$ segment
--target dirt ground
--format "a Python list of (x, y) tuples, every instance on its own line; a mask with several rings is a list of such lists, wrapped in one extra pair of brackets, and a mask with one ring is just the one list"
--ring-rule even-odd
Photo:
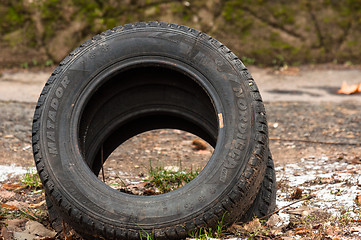
[[(277, 71), (252, 67), (250, 70), (258, 84), (265, 103), (269, 128), (270, 147), (278, 174), (283, 176), (288, 172), (283, 170), (292, 164), (301, 166), (306, 161), (321, 162), (327, 158), (328, 165), (321, 165), (326, 168), (339, 163), (349, 164), (353, 166), (361, 164), (361, 94), (347, 95), (335, 94), (344, 80), (350, 83), (361, 83), (361, 68), (357, 67), (349, 68), (334, 66), (308, 66), (299, 68)], [(142, 176), (147, 173), (151, 162), (152, 166), (177, 167), (187, 170), (191, 169), (202, 169), (214, 150), (208, 145), (206, 150), (196, 150), (192, 142), (197, 136), (177, 130), (158, 130), (142, 134), (129, 140), (118, 148), (109, 158), (104, 168), (108, 183), (115, 176), (121, 177), (129, 184), (136, 184)], [(36, 100), (50, 72), (47, 70), (38, 72), (26, 72), (3, 71), (0, 80), (0, 165), (10, 165), (28, 167), (34, 166), (31, 145), (31, 130), (32, 118)], [(305, 175), (309, 174), (306, 167), (296, 174)], [(280, 195), (278, 201), (282, 202), (285, 198)], [(9, 182), (4, 180), (0, 185)], [(288, 183), (288, 186), (296, 186)], [(279, 184), (280, 188), (285, 185)], [(358, 177), (359, 172), (355, 170)]]

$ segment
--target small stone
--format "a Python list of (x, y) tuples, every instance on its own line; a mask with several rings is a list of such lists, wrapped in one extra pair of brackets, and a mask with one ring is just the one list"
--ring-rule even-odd
[(181, 169), (179, 167), (175, 166), (167, 166), (163, 168), (165, 169), (163, 170), (166, 170), (172, 172), (177, 172)]
[(282, 226), (283, 220), (279, 215), (275, 214), (273, 214), (268, 220), (266, 224), (271, 227), (279, 227), (281, 224)]

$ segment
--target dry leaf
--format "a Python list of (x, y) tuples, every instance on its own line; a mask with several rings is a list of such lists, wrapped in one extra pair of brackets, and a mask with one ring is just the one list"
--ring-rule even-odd
[(348, 85), (346, 82), (343, 82), (341, 87), (337, 92), (337, 93), (342, 94), (349, 94), (360, 93), (361, 91), (361, 83), (357, 84)]
[(28, 233), (43, 237), (49, 237), (53, 238), (55, 237), (57, 233), (54, 231), (48, 229), (40, 223), (35, 221), (28, 221), (25, 226), (25, 229)]
[(361, 158), (357, 156), (355, 156), (351, 161), (352, 163), (357, 164), (361, 164)]
[(361, 206), (361, 195), (357, 195), (355, 199), (356, 204), (360, 206)]
[(196, 150), (203, 150), (207, 149), (207, 144), (204, 140), (200, 139), (194, 139), (192, 142), (192, 144)]
[(321, 209), (319, 208), (306, 206), (302, 206), (296, 209), (285, 210), (286, 213), (297, 215), (303, 216), (307, 216), (313, 212), (317, 211), (321, 211)]
[[(10, 201), (6, 203), (5, 204), (5, 208), (7, 204), (9, 206), (16, 207), (14, 208), (9, 207), (7, 208), (16, 209), (25, 209), (29, 207), (29, 204), (25, 202), (21, 202), (14, 200), (15, 201)], [(4, 205), (3, 203), (1, 206)]]
[(11, 234), (12, 235), (9, 231), (5, 226), (2, 226), (0, 233), (0, 238), (1, 236), (4, 240), (11, 239), (12, 239), (12, 238)]
[(5, 190), (0, 190), (0, 199), (5, 200), (7, 200), (13, 198), (16, 194), (13, 192)]
[(4, 184), (1, 186), (7, 190), (13, 190), (24, 187), (26, 186), (19, 184)]
[(361, 227), (354, 226), (356, 227), (351, 227), (350, 230), (352, 232), (361, 232)]
[(5, 204), (1, 204), (1, 207), (10, 209), (15, 210), (20, 209), (16, 206), (12, 205), (4, 203)]
[(262, 226), (259, 219), (257, 218), (256, 218), (250, 222), (243, 227), (247, 232), (251, 233), (255, 232), (262, 227)]
[(44, 200), (36, 204), (30, 204), (29, 207), (32, 208), (36, 208), (41, 206), (45, 204), (46, 201)]
[(303, 190), (297, 187), (293, 193), (291, 195), (291, 199), (300, 199), (302, 198), (302, 194)]
[(266, 223), (268, 227), (269, 226), (273, 227), (279, 225), (283, 223), (283, 219), (278, 215), (277, 214), (273, 214), (268, 220)]

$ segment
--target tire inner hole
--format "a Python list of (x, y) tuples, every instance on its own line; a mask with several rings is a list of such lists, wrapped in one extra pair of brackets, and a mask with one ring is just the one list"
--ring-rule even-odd
[[(140, 179), (149, 178), (150, 169), (159, 171), (161, 169), (177, 174), (181, 172), (200, 172), (209, 160), (216, 145), (218, 133), (218, 118), (213, 101), (205, 89), (200, 85), (195, 73), (192, 77), (173, 66), (167, 66), (158, 63), (132, 67), (124, 70), (115, 70), (109, 69), (110, 73), (103, 78), (101, 74), (95, 79), (102, 83), (88, 92), (86, 103), (83, 108), (78, 127), (78, 135), (80, 150), (86, 163), (94, 174), (111, 187), (132, 194), (143, 194), (136, 191), (128, 191), (127, 186), (139, 184)], [(191, 143), (196, 139), (205, 142), (206, 150), (195, 150), (191, 148), (198, 148)], [(155, 189), (150, 195), (162, 193)]]
[(171, 191), (182, 186), (195, 177), (202, 170), (209, 160), (214, 150), (212, 146), (202, 139), (193, 134), (185, 131), (174, 129), (160, 129), (145, 132), (129, 139), (114, 150), (105, 162), (98, 176), (99, 179), (114, 189), (127, 193), (137, 195), (156, 195)]

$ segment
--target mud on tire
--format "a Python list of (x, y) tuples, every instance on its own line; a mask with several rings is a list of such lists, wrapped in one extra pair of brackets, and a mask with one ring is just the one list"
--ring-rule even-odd
[[(48, 197), (62, 218), (85, 237), (93, 236), (109, 239), (137, 239), (144, 231), (160, 239), (177, 239), (186, 237), (188, 232), (200, 227), (214, 227), (226, 212), (225, 224), (231, 224), (245, 214), (255, 199), (265, 175), (268, 153), (267, 121), (263, 104), (255, 82), (241, 61), (226, 47), (216, 40), (205, 34), (188, 27), (165, 23), (151, 22), (121, 26), (104, 32), (85, 42), (66, 57), (54, 71), (44, 87), (36, 107), (33, 123), (33, 149), (36, 165)], [(102, 148), (105, 160), (122, 142), (140, 133), (158, 128), (172, 128), (184, 130), (200, 136), (214, 146), (214, 153), (205, 167), (196, 178), (184, 186), (169, 193), (148, 197), (134, 196), (116, 191), (97, 179), (102, 164), (100, 154)]]

